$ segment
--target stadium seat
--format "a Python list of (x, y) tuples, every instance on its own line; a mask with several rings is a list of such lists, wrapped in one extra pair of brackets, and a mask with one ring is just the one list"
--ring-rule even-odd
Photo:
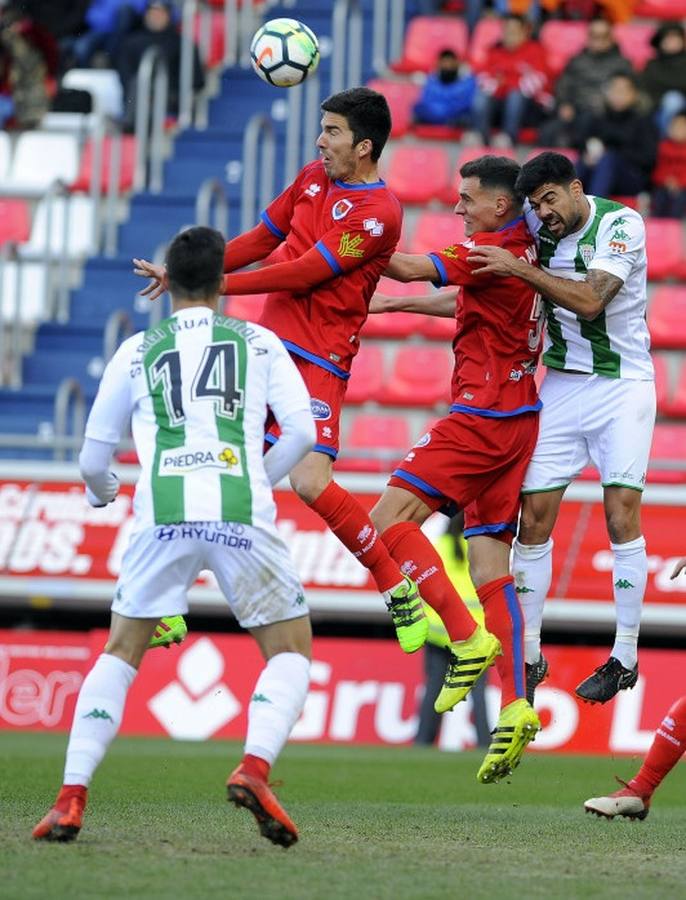
[(674, 424), (656, 423), (650, 456), (648, 476), (648, 483), (686, 483), (686, 424)]
[(645, 18), (653, 18), (671, 20), (686, 18), (686, 0), (640, 0), (634, 11), (634, 16)]
[(572, 148), (548, 147), (534, 147), (525, 155), (524, 163), (528, 162), (532, 159), (544, 152), (554, 152), (566, 156), (574, 165), (578, 158), (578, 151)]
[(440, 250), (465, 240), (463, 218), (453, 213), (445, 212), (425, 212), (418, 217), (410, 246), (413, 253), (426, 253)]
[(19, 314), (22, 324), (34, 324), (47, 318), (50, 311), (50, 305), (46, 289), (46, 272), (43, 263), (3, 262), (0, 271), (0, 321), (9, 322), (13, 321), (16, 292), (19, 287), (20, 293)]
[(267, 295), (267, 294), (242, 295), (230, 296), (225, 298), (223, 310), (224, 315), (230, 316), (239, 319), (257, 322), (261, 316)]
[(469, 48), (469, 59), (473, 66), (478, 66), (485, 62), (488, 49), (501, 39), (502, 31), (502, 24), (500, 19), (491, 17), (483, 17), (478, 22), (471, 37)]
[(25, 201), (18, 199), (0, 199), (0, 246), (9, 242), (19, 243), (27, 240), (30, 234), (31, 224), (30, 213), (28, 205)]
[(10, 169), (6, 177), (0, 185), (0, 192), (22, 196), (41, 196), (56, 179), (68, 184), (72, 183), (77, 174), (79, 154), (77, 137), (72, 134), (60, 134), (51, 132), (27, 131), (20, 135), (16, 144)]
[(416, 334), (424, 317), (415, 313), (405, 312), (388, 312), (384, 313), (373, 314), (368, 317), (363, 327), (362, 332), (364, 339), (372, 338), (401, 340)]
[[(118, 192), (126, 192), (132, 190), (135, 166), (136, 144), (134, 135), (122, 135)], [(93, 142), (90, 138), (85, 145), (77, 178), (70, 186), (71, 191), (90, 191), (93, 161)], [(112, 149), (112, 138), (107, 136), (103, 142), (101, 177), (101, 192), (108, 192), (110, 178), (110, 164)]]
[(450, 386), (453, 364), (452, 352), (438, 347), (412, 344), (401, 347), (393, 360), (392, 369), (379, 398), (381, 403), (414, 406), (431, 406), (440, 402), (448, 403), (450, 396)]
[(462, 19), (441, 17), (417, 16), (410, 21), (407, 27), (401, 58), (390, 65), (392, 69), (399, 72), (430, 72), (434, 70), (439, 52), (444, 49), (452, 49), (460, 59), (464, 59), (467, 51), (468, 35), (466, 23)]
[(420, 86), (407, 81), (392, 81), (385, 79), (372, 79), (367, 86), (371, 89), (383, 94), (386, 98), (391, 112), (392, 122), (391, 138), (402, 137), (408, 130), (412, 122), (413, 107), (417, 100), (421, 89)]
[(651, 336), (651, 343), (654, 349), (677, 349), (686, 350), (686, 286), (662, 286), (653, 291), (648, 308), (648, 324)]
[(421, 325), (420, 330), (421, 335), (426, 339), (447, 342), (451, 342), (455, 334), (456, 324), (454, 317), (440, 317), (427, 315)]
[(650, 43), (651, 38), (655, 31), (655, 24), (634, 22), (616, 24), (614, 31), (616, 40), (622, 52), (633, 64), (637, 70), (642, 70), (649, 59), (654, 56), (654, 50)]
[(556, 76), (563, 70), (569, 60), (583, 49), (587, 41), (588, 23), (580, 21), (568, 21), (550, 20), (543, 25), (540, 32), (540, 40), (546, 52), (547, 61), (551, 72)]
[(671, 392), (662, 411), (665, 414), (677, 418), (686, 418), (686, 360), (683, 360), (677, 377), (675, 390)]
[(462, 139), (465, 129), (463, 128), (446, 125), (422, 123), (415, 123), (412, 128), (412, 133), (422, 140), (437, 140), (448, 141), (456, 143)]
[(348, 381), (345, 398), (346, 403), (355, 405), (377, 400), (380, 394), (384, 380), (385, 367), (383, 346), (377, 344), (363, 343), (358, 352), (352, 364), (351, 376)]
[[(217, 11), (209, 11), (209, 39), (204, 60), (203, 61), (207, 67), (214, 68), (218, 66), (223, 62), (224, 52), (224, 16), (223, 12)], [(203, 31), (203, 16), (199, 11), (196, 15), (194, 23), (194, 38), (199, 47)]]
[(415, 204), (425, 204), (434, 199), (440, 199), (448, 190), (450, 178), (450, 162), (446, 151), (439, 147), (404, 145), (396, 148), (392, 155), (384, 176), (389, 188), (402, 203)]
[(511, 148), (487, 148), (478, 144), (477, 146), (471, 146), (463, 147), (458, 157), (452, 177), (448, 186), (442, 197), (443, 202), (447, 204), (453, 205), (457, 202), (458, 196), (458, 188), (461, 180), (460, 169), (467, 163), (489, 155), (498, 156), (502, 156), (517, 161), (517, 155), (515, 150)]
[(658, 415), (665, 414), (669, 406), (670, 392), (669, 361), (664, 354), (657, 354), (652, 357), (655, 373), (655, 383)]
[(115, 69), (89, 69), (74, 68), (67, 71), (63, 78), (62, 83), (65, 88), (88, 91), (91, 95), (93, 102), (93, 110), (117, 120), (123, 116), (123, 90), (120, 77)]
[(405, 454), (409, 448), (411, 440), (407, 417), (402, 415), (392, 416), (379, 416), (371, 414), (359, 413), (355, 418), (344, 435), (342, 443), (343, 447), (341, 458), (337, 461), (336, 468), (350, 471), (381, 472), (389, 472)]
[(684, 276), (686, 265), (684, 254), (682, 222), (677, 219), (660, 219), (648, 218), (645, 223), (646, 227), (646, 248), (648, 260), (648, 279), (658, 281), (670, 278), (679, 278)]
[[(88, 256), (93, 250), (95, 241), (93, 207), (90, 197), (85, 195), (74, 195), (70, 197), (55, 197), (52, 201), (49, 244), (50, 254), (56, 258), (66, 249), (69, 258), (80, 258)], [(48, 240), (48, 201), (42, 200), (38, 205), (35, 212), (29, 241), (19, 249), (24, 256), (39, 256), (44, 254)], [(65, 246), (65, 218), (67, 201), (69, 205), (68, 211), (69, 221), (67, 237)]]

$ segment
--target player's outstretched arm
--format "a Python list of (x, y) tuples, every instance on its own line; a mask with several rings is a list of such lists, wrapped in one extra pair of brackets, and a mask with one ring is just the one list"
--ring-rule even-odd
[(682, 557), (682, 558), (678, 560), (670, 577), (671, 579), (675, 579), (683, 570), (686, 570), (686, 557)]
[(585, 280), (574, 281), (553, 276), (517, 257), (503, 248), (491, 246), (477, 246), (471, 250), (467, 259), (474, 267), (473, 272), (475, 276), (489, 275), (503, 277), (513, 276), (519, 278), (532, 286), (547, 299), (589, 321), (594, 319), (600, 314), (616, 295), (623, 285), (623, 280), (613, 274), (597, 269), (590, 269)]
[(426, 281), (436, 281), (438, 273), (434, 264), (428, 256), (420, 254), (410, 254), (397, 252), (392, 255), (384, 274), (389, 277), (401, 282)]
[(369, 314), (388, 312), (409, 312), (423, 314), (437, 317), (454, 318), (456, 302), (459, 291), (458, 287), (445, 290), (437, 291), (421, 295), (395, 297), (376, 292), (371, 299), (369, 309)]

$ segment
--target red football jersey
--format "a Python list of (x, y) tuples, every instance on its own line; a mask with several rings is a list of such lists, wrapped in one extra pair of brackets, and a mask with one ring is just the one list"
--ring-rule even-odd
[(284, 291), (269, 294), (259, 322), (279, 335), (289, 350), (343, 377), (348, 377), (352, 361), (359, 348), (359, 333), (367, 317), (369, 302), (399, 240), (402, 221), (402, 212), (399, 202), (382, 181), (369, 184), (349, 184), (328, 179), (321, 160), (305, 166), (292, 184), (267, 207), (261, 217), (265, 225), (284, 241), (270, 256), (270, 263), (287, 262), (316, 247), (330, 266), (332, 275), (330, 279), (303, 293)]
[(480, 245), (501, 246), (532, 264), (537, 260), (536, 246), (523, 218), (518, 218), (497, 232), (476, 233), (470, 240), (429, 255), (438, 271), (440, 285), (462, 285), (456, 307), (456, 333), (453, 343), (455, 366), (453, 374), (451, 411), (498, 417), (536, 410), (541, 406), (534, 379), (540, 349), (543, 323), (543, 306), (541, 298), (533, 288), (516, 278), (473, 274), (473, 266), (466, 261), (471, 248)]

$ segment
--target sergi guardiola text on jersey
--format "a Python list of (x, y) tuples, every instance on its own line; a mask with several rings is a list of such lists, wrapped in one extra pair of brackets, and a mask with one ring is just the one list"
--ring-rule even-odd
[(170, 541), (180, 539), (189, 539), (202, 540), (241, 550), (252, 550), (252, 539), (244, 536), (245, 532), (245, 526), (239, 523), (216, 521), (200, 522), (186, 522), (170, 524), (156, 527), (154, 534), (157, 541)]

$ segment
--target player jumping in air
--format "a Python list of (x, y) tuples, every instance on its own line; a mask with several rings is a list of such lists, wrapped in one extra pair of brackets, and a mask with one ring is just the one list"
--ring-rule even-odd
[[(257, 227), (226, 244), (225, 271), (230, 272), (270, 256), (269, 265), (254, 271), (229, 274), (224, 281), (225, 294), (269, 293), (260, 322), (277, 333), (292, 356), (308, 388), (317, 427), (316, 447), (291, 471), (291, 484), (300, 498), (324, 519), (331, 530), (371, 573), (388, 606), (403, 650), (412, 653), (423, 645), (429, 628), (415, 584), (401, 573), (381, 541), (369, 517), (360, 504), (333, 480), (332, 468), (339, 449), (340, 416), (351, 367), (374, 290), (400, 238), (402, 208), (378, 175), (378, 160), (391, 130), (391, 117), (385, 97), (367, 88), (356, 88), (331, 96), (322, 105), (321, 133), (316, 143), (321, 159), (305, 166), (292, 184), (266, 208)], [(136, 273), (154, 279), (144, 291), (153, 300), (167, 288), (164, 269), (143, 260), (134, 260)], [(271, 427), (266, 440), (274, 442), (279, 432)]]
[[(502, 711), (477, 779), (483, 783), (498, 781), (518, 765), (524, 750), (540, 728), (538, 717), (526, 699), (522, 616), (509, 566), (510, 546), (516, 531), (522, 481), (537, 438), (539, 401), (534, 379), (541, 341), (542, 307), (538, 293), (517, 279), (480, 278), (467, 258), (473, 244), (505, 247), (527, 268), (536, 263), (536, 247), (522, 215), (522, 198), (515, 186), (520, 169), (516, 162), (500, 157), (486, 156), (462, 166), (457, 214), (463, 216), (467, 241), (428, 255), (394, 254), (386, 274), (402, 281), (426, 280), (461, 286), (456, 307), (454, 294), (417, 299), (388, 298), (383, 309), (456, 314), (455, 356), (450, 413), (421, 438), (391, 475), (389, 485), (370, 514), (392, 556), (421, 586), (422, 598), (440, 615), (451, 639), (453, 659), (436, 702), (436, 711), (445, 712), (463, 699), (476, 680), (494, 659), (502, 685)], [(464, 508), (471, 576), (483, 607), (487, 631), (477, 625), (457, 594), (435, 549), (419, 528), (436, 509), (451, 512)]]
[[(266, 660), (249, 707), (245, 755), (227, 782), (229, 800), (252, 811), (265, 838), (286, 848), (298, 840), (298, 830), (267, 784), (269, 772), (303, 709), (309, 685), (311, 626), (302, 588), (288, 552), (276, 528), (272, 487), (314, 446), (315, 428), (305, 384), (276, 335), (262, 327), (216, 314), (223, 271), (224, 239), (217, 231), (199, 227), (177, 234), (166, 255), (173, 314), (154, 327), (123, 342), (106, 368), (88, 420), (80, 464), (90, 504), (102, 507), (116, 498), (119, 480), (109, 470), (110, 460), (130, 417), (141, 469), (134, 500), (135, 527), (124, 557), (114, 596), (111, 627), (107, 645), (84, 680), (75, 707), (62, 786), (54, 805), (33, 830), (34, 839), (72, 841), (81, 830), (89, 783), (120, 726), (127, 695), (159, 618), (187, 612), (187, 591), (203, 568), (212, 569), (238, 623), (250, 630)], [(281, 427), (282, 439), (263, 456), (264, 422), (269, 405)]]
[(469, 258), (483, 278), (519, 278), (546, 297), (547, 341), (543, 360), (547, 368), (541, 391), (543, 405), (538, 442), (524, 482), (520, 530), (514, 545), (513, 570), (525, 621), (525, 648), (530, 699), (548, 669), (539, 647), (544, 604), (552, 582), (552, 532), (566, 487), (591, 460), (600, 473), (607, 528), (614, 560), (612, 576), (616, 616), (616, 635), (609, 659), (576, 687), (577, 697), (591, 703), (606, 703), (620, 690), (634, 687), (638, 677), (637, 646), (642, 604), (647, 578), (646, 543), (641, 533), (640, 508), (656, 412), (655, 386), (646, 319), (646, 259), (644, 222), (637, 212), (614, 201), (586, 195), (570, 161), (560, 154), (546, 151), (524, 165), (517, 186), (530, 200), (527, 222), (539, 245), (541, 269), (531, 267), (503, 248), (476, 246)]

